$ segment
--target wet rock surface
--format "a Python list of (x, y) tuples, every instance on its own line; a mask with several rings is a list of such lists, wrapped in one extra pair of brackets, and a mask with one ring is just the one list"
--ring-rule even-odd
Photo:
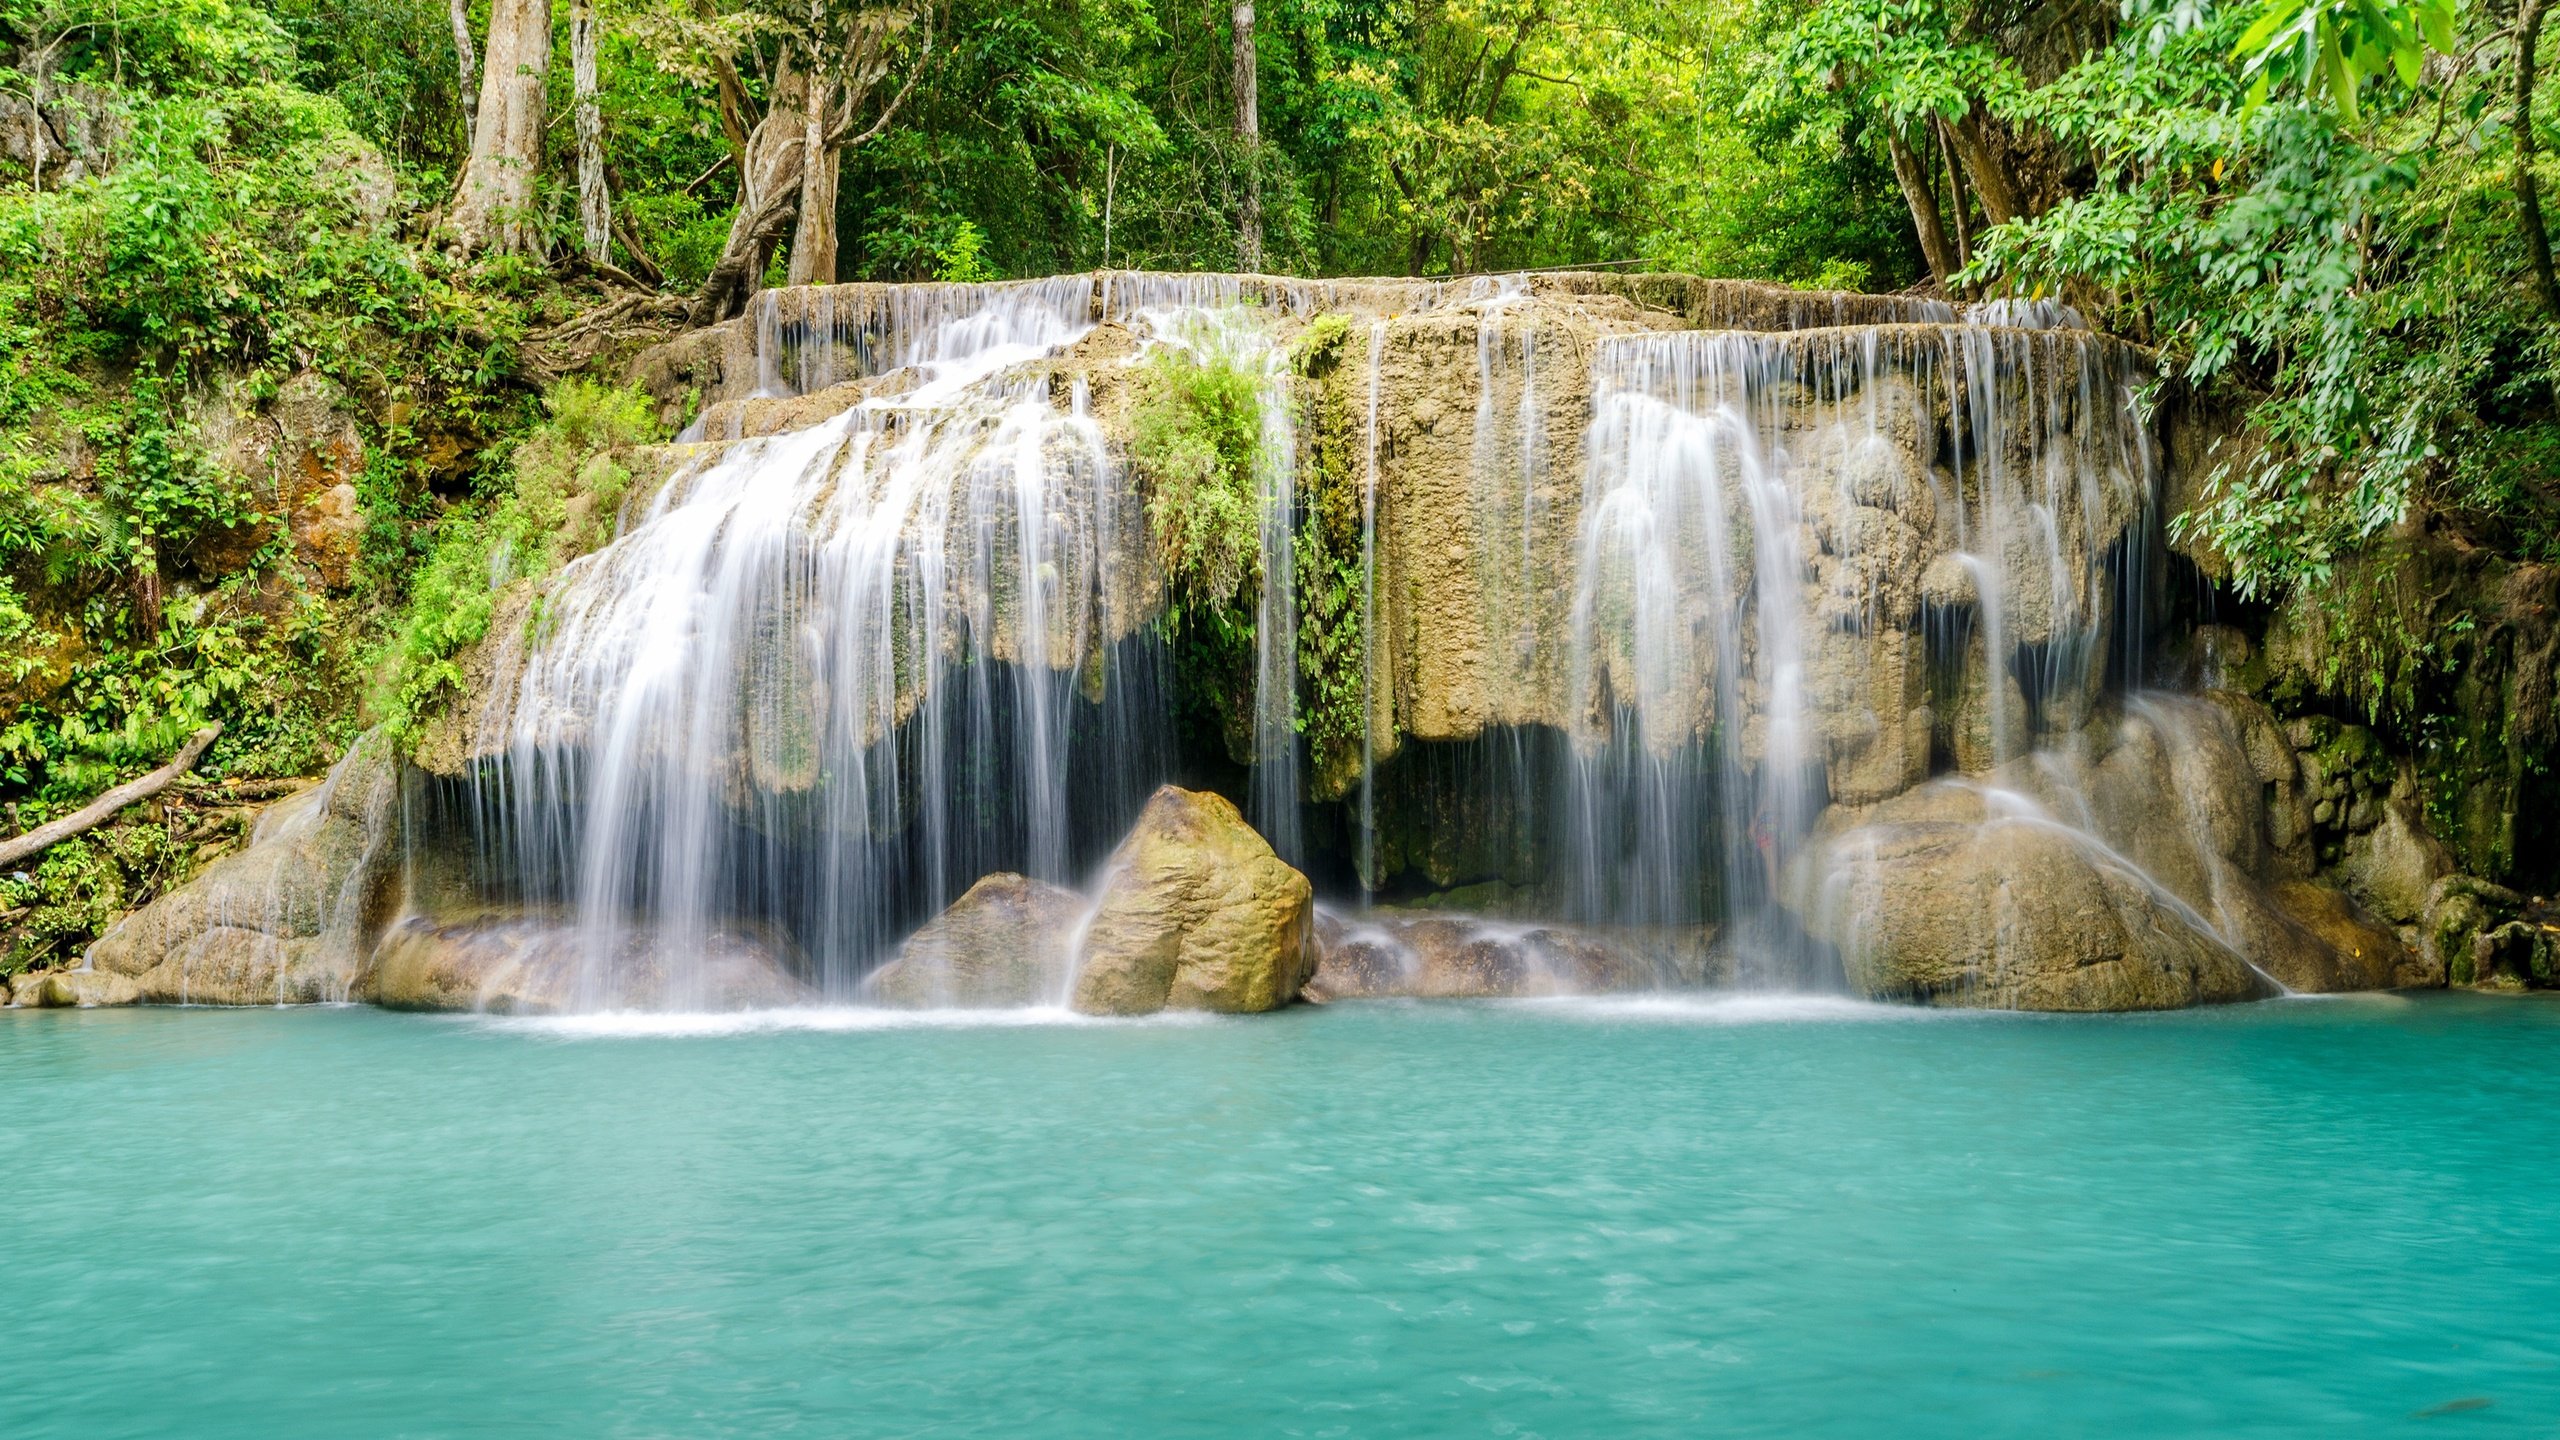
[(1634, 992), (1706, 984), (1730, 978), (1730, 960), (1714, 952), (1715, 932), (1705, 927), (1606, 928), (1495, 920), (1472, 916), (1373, 912), (1348, 916), (1320, 910), (1317, 925), (1323, 959), (1303, 993), (1311, 1001), (1375, 998), (1510, 998)]
[(1073, 1007), (1090, 1014), (1137, 1015), (1168, 1009), (1240, 1013), (1273, 1010), (1295, 999), (1318, 965), (1311, 886), (1303, 875), (1280, 860), (1229, 800), (1166, 785), (1151, 798), (1129, 835), (1106, 863), (1098, 905), (1078, 947)]
[(793, 975), (784, 949), (764, 937), (741, 931), (720, 931), (679, 945), (641, 928), (601, 947), (575, 924), (539, 914), (513, 914), (444, 925), (412, 916), (385, 933), (362, 985), (362, 998), (394, 1009), (534, 1014), (602, 1010), (734, 1011), (795, 1005), (815, 998)]
[(867, 978), (864, 993), (879, 1003), (910, 1008), (962, 1007), (967, 1008), (1012, 1007), (1058, 1003), (1069, 991), (1075, 942), (1089, 903), (1075, 891), (1010, 873), (998, 873), (980, 879), (962, 897), (905, 941), (895, 959)]
[(2046, 819), (1996, 816), (1982, 821), (1935, 819), (1889, 820), (1860, 828), (1835, 842), (1824, 896), (1808, 921), (1813, 934), (1837, 948), (1852, 986), (1866, 995), (1934, 1004), (2059, 1011), (2149, 1010), (2262, 998), (2276, 988), (2184, 905), (2087, 837)]
[(269, 807), (247, 849), (217, 861), (193, 880), (124, 919), (91, 946), (87, 967), (131, 982), (131, 999), (146, 1003), (251, 1005), (352, 1000), (370, 942), (397, 903), (399, 857), (388, 829), (398, 786), (395, 764), (380, 744), (361, 741), (321, 784)]

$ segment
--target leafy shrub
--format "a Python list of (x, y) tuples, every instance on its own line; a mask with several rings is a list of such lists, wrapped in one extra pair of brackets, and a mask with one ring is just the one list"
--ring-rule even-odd
[(1261, 424), (1258, 378), (1227, 357), (1167, 349), (1157, 351), (1141, 369), (1132, 421), (1132, 452), (1146, 487), (1151, 530), (1163, 568), (1179, 599), (1210, 608), (1232, 607), (1260, 574), (1260, 512), (1256, 476)]
[(450, 511), (436, 526), (436, 538), (412, 585), (408, 608), (389, 645), (375, 686), (374, 708), (396, 744), (406, 744), (463, 679), (458, 658), (487, 635), (500, 589), (514, 581), (539, 581), (573, 558), (606, 543), (631, 477), (618, 454), (662, 437), (646, 393), (572, 378), (555, 385), (545, 396), (546, 419), (516, 441), (500, 488), (480, 503)]

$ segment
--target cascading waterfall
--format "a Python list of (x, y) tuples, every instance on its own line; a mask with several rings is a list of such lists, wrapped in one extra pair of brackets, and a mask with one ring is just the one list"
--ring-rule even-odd
[[(1585, 957), (1545, 973), (1619, 974), (1541, 924), (1681, 935), (1679, 973), (1707, 973), (1696, 937), (1718, 929), (1742, 981), (1816, 983), (1827, 973), (1797, 871), (1859, 813), (1930, 780), (2035, 762), (2045, 777), (2004, 800), (2072, 826), (2095, 711), (2137, 653), (2155, 457), (2130, 406), (2135, 361), (2051, 305), (1996, 307), (1697, 290), (1689, 321), (1798, 327), (1674, 329), (1581, 280), (1492, 279), (1448, 286), (1118, 274), (992, 286), (853, 286), (756, 302), (752, 392), (724, 397), (733, 434), (748, 405), (840, 393), (829, 418), (733, 443), (635, 503), (613, 545), (555, 576), (481, 711), (479, 733), (504, 737), (472, 781), (506, 871), (491, 888), (566, 913), (581, 946), (579, 1004), (612, 1007), (628, 955), (775, 942), (828, 991), (847, 992), (914, 924), (994, 870), (1080, 882), (1155, 783), (1182, 775), (1144, 498), (1115, 455), (1130, 382), (1102, 377), (1169, 351), (1253, 377), (1260, 571), (1253, 642), (1245, 812), (1286, 860), (1344, 877), (1363, 902), (1416, 890), (1415, 866), (1505, 881), (1494, 936)], [(1357, 487), (1357, 773), (1320, 829), (1300, 731), (1300, 472), (1323, 444)], [(1294, 364), (1315, 317), (1346, 310), (1366, 323), (1357, 365), (1326, 381)], [(1494, 819), (1447, 854), (1414, 827)], [(1097, 325), (1126, 332), (1085, 352)]]
[[(1363, 434), (1364, 464), (1361, 479), (1361, 564), (1362, 668), (1360, 693), (1363, 710), (1357, 827), (1357, 874), (1364, 893), (1377, 885), (1376, 738), (1380, 724), (1376, 594), (1378, 585), (1377, 540), (1379, 514), (1380, 450), (1379, 419), (1383, 360), (1387, 341), (1387, 323), (1373, 320), (1367, 331)], [(1384, 722), (1392, 724), (1392, 701)]]
[(696, 953), (739, 924), (774, 929), (803, 948), (823, 984), (840, 988), (915, 918), (992, 868), (1068, 879), (1163, 770), (1160, 706), (1136, 628), (1130, 564), (1141, 522), (1079, 391), (1061, 408), (1044, 377), (1011, 370), (1084, 332), (1086, 287), (1042, 282), (1018, 287), (932, 287), (891, 305), (879, 349), (915, 379), (904, 393), (872, 399), (805, 430), (743, 442), (662, 488), (608, 549), (576, 562), (554, 581), (512, 687), (491, 696), (481, 731), (507, 736), (505, 760), (483, 783), (513, 842), (522, 893), (571, 905), (581, 933), (580, 1004), (617, 1004), (616, 961), (639, 939), (660, 952)]
[[(146, 995), (603, 1009), (1029, 993), (915, 977), (997, 907), (1071, 950), (1076, 897), (1161, 783), (1230, 789), (1276, 850), (1361, 914), (1318, 917), (1343, 965), (1326, 994), (1490, 995), (1715, 983), (1849, 985), (1869, 994), (2047, 1008), (2133, 1008), (2397, 983), (2399, 945), (2323, 886), (2288, 737), (2245, 695), (2142, 692), (2162, 463), (2135, 403), (2143, 362), (2060, 307), (1799, 293), (1678, 277), (1536, 276), (1439, 283), (1110, 274), (991, 285), (858, 285), (762, 294), (739, 322), (694, 332), (641, 357), (651, 394), (706, 398), (694, 430), (728, 440), (644, 452), (610, 544), (542, 577), (493, 556), (489, 636), (456, 660), (464, 697), (260, 827), (254, 846), (102, 938), (89, 957)], [(1171, 606), (1142, 474), (1123, 462), (1158, 382), (1137, 368), (1177, 354), (1251, 377), (1258, 574), (1248, 683), (1228, 615), (1206, 643)], [(976, 884), (1010, 870), (980, 901), (873, 980), (910, 932)], [(1036, 978), (1051, 999), (1107, 973), (1055, 961)]]
[(1170, 286), (1130, 292), (1125, 319), (1153, 342), (1176, 346), (1201, 360), (1226, 365), (1255, 378), (1258, 432), (1254, 466), (1261, 568), (1256, 602), (1252, 793), (1248, 816), (1282, 858), (1302, 867), (1307, 860), (1300, 815), (1302, 788), (1297, 719), (1297, 598), (1294, 559), (1298, 443), (1287, 351), (1258, 307), (1244, 304), (1230, 279), (1224, 286)]
[[(1701, 876), (1720, 873), (1727, 912), (1746, 917), (1778, 896), (1783, 872), (1829, 801), (1878, 799), (1939, 768), (1982, 769), (2022, 752), (2031, 712), (2052, 732), (2070, 732), (2093, 699), (2111, 569), (2150, 493), (2147, 463), (2113, 354), (2083, 334), (1951, 326), (1794, 333), (1672, 332), (1604, 341), (1593, 371), (1594, 406), (1573, 611), (1571, 783), (1579, 905), (1590, 915), (1650, 923), (1696, 918)], [(1954, 695), (1955, 733), (1920, 704), (1928, 659), (1920, 639), (1926, 610), (1960, 615), (1973, 650)]]

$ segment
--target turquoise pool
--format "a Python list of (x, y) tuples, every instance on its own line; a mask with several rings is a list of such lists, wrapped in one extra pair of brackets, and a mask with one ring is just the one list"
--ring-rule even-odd
[(29, 1437), (757, 1436), (1827, 1436), (2552, 1435), (2560, 1430), (2560, 1003), (2388, 996), (2091, 1019), (1929, 1014), (1807, 999), (1347, 1007), (1207, 1023), (897, 1023), (852, 1011), (725, 1021), (518, 1022), (327, 1011), (0, 1013), (0, 1159), (13, 1214), (0, 1298), (9, 1329), (0, 1436)]

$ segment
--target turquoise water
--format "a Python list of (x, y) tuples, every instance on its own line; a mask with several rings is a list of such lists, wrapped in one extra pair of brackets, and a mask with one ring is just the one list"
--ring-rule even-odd
[(847, 1013), (752, 1027), (504, 1022), (337, 1011), (0, 1013), (0, 1161), (13, 1218), (0, 1276), (0, 1436), (1560, 1436), (2554, 1435), (2560, 1420), (2560, 1004), (2448, 997), (2288, 1002), (2179, 1016), (2072, 1019), (1927, 1015), (1815, 1001), (1344, 1007), (1196, 1024), (896, 1025)]

